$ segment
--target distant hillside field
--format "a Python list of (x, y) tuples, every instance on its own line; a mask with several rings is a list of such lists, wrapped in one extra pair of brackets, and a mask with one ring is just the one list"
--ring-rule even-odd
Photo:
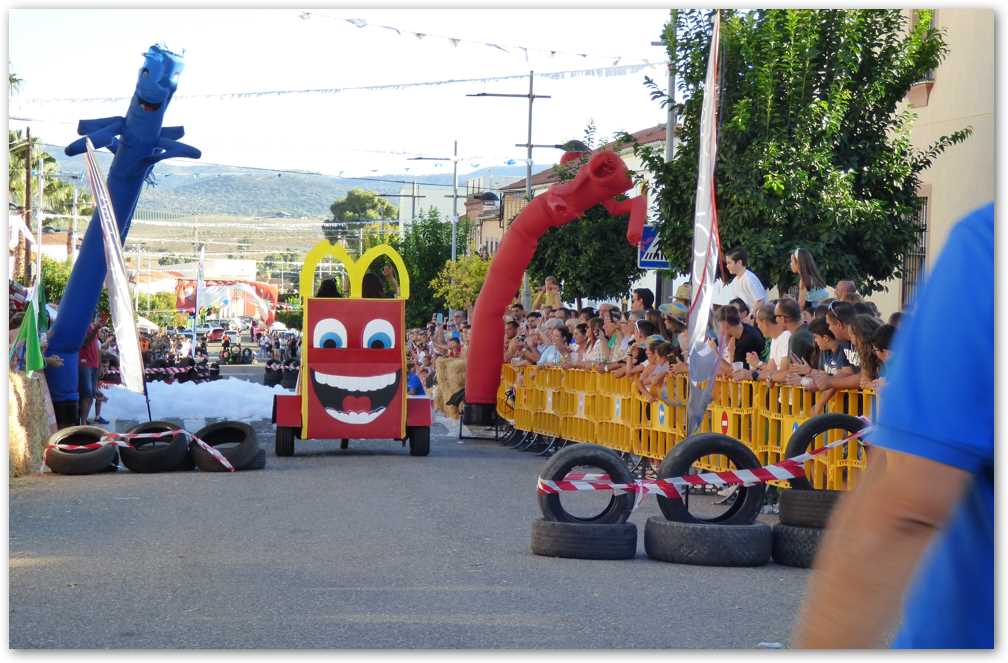
[[(252, 217), (271, 217), (284, 216), (317, 218), (329, 216), (329, 206), (353, 188), (363, 188), (381, 193), (395, 194), (406, 184), (357, 180), (328, 176), (268, 171), (246, 168), (208, 165), (179, 166), (177, 161), (158, 164), (153, 171), (154, 186), (145, 186), (137, 206), (146, 210)], [(466, 180), (481, 177), (490, 181), (489, 186), (501, 186), (525, 177), (525, 166), (504, 166), (482, 169), (459, 175), (461, 189)], [(61, 146), (44, 144), (44, 149), (55, 158), (64, 173), (77, 173), (83, 170), (83, 157), (66, 157)], [(422, 183), (451, 184), (451, 173), (415, 177), (404, 175), (373, 175), (374, 179), (413, 180)], [(97, 154), (99, 165), (106, 173), (114, 156), (102, 149)], [(538, 165), (533, 168), (534, 173), (551, 167), (547, 165)], [(398, 207), (399, 199), (390, 197), (389, 201)]]

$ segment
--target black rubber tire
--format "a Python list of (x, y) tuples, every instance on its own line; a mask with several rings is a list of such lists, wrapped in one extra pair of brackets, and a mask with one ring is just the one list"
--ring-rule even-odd
[(289, 457), (294, 455), (294, 438), (295, 440), (294, 428), (288, 427), (277, 426), (275, 437), (275, 454), (279, 457)]
[(542, 556), (581, 559), (611, 560), (632, 559), (637, 555), (637, 527), (634, 523), (596, 524), (558, 522), (542, 519), (536, 519), (532, 525), (531, 550), (534, 554)]
[[(563, 479), (574, 466), (593, 466), (609, 476), (614, 483), (632, 483), (635, 479), (615, 451), (601, 446), (589, 444), (580, 444), (566, 447), (552, 456), (540, 473), (541, 478), (545, 480), (558, 481)], [(634, 500), (632, 492), (621, 495), (613, 495), (605, 510), (590, 518), (579, 518), (567, 512), (562, 505), (558, 494), (538, 494), (538, 501), (544, 520), (567, 523), (600, 525), (625, 523), (632, 511)]]
[[(256, 433), (248, 424), (236, 421), (223, 421), (210, 424), (197, 432), (196, 436), (211, 446), (215, 447), (236, 442), (238, 445), (218, 449), (233, 467), (238, 468), (246, 465), (252, 461), (259, 448)], [(203, 472), (221, 472), (228, 471), (220, 462), (199, 445), (193, 442), (191, 449), (193, 459), (197, 467)]]
[[(93, 474), (107, 471), (118, 464), (117, 446), (107, 445), (93, 450), (74, 450), (46, 449), (45, 454), (46, 464), (53, 473), (67, 475), (82, 475)], [(48, 438), (47, 444), (87, 444), (99, 441), (108, 431), (95, 426), (82, 425), (69, 427), (58, 431)]]
[(263, 470), (266, 465), (266, 450), (261, 447), (250, 463), (244, 467), (236, 468), (239, 471)]
[(648, 557), (660, 561), (693, 565), (731, 567), (752, 567), (765, 565), (771, 559), (772, 535), (770, 526), (763, 523), (739, 525), (706, 524), (670, 521), (655, 515), (647, 520), (644, 532), (644, 546)]
[[(695, 461), (705, 456), (719, 454), (727, 455), (737, 469), (759, 468), (761, 464), (753, 452), (736, 439), (717, 433), (701, 433), (689, 437), (673, 448), (660, 464), (657, 478), (666, 479), (687, 475)], [(685, 523), (703, 523), (725, 525), (749, 525), (754, 523), (762, 508), (766, 487), (764, 483), (756, 486), (738, 488), (734, 503), (723, 513), (711, 519), (697, 518), (690, 513), (683, 500), (657, 496), (659, 508), (668, 520)]]
[[(791, 458), (807, 452), (815, 437), (831, 430), (842, 430), (852, 434), (862, 430), (867, 424), (861, 419), (850, 415), (837, 413), (830, 413), (817, 416), (809, 419), (793, 432), (785, 449), (785, 458)], [(812, 484), (804, 477), (788, 480), (792, 489), (813, 490)]]
[(813, 564), (824, 529), (797, 527), (779, 524), (773, 527), (772, 538), (772, 557), (775, 563), (782, 565), (800, 568), (811, 568)]
[(189, 437), (183, 434), (177, 434), (172, 437), (153, 439), (143, 439), (131, 441), (135, 448), (121, 448), (120, 457), (123, 465), (129, 470), (139, 473), (154, 473), (176, 471), (189, 457)]
[[(166, 432), (172, 430), (181, 430), (181, 426), (172, 422), (166, 421), (155, 420), (148, 422), (144, 422), (127, 430), (127, 434), (139, 433)], [(189, 441), (187, 437), (187, 449), (186, 453), (173, 471), (192, 471), (195, 467), (189, 447)], [(147, 443), (145, 440), (133, 440), (134, 446), (140, 446)], [(123, 460), (124, 465), (127, 463)]]
[(407, 427), (407, 435), (409, 439), (409, 454), (412, 456), (425, 456), (429, 455), (430, 447), (430, 429), (426, 426)]
[(781, 491), (778, 504), (779, 509), (780, 523), (784, 525), (805, 528), (825, 528), (829, 517), (837, 501), (844, 491), (790, 489)]

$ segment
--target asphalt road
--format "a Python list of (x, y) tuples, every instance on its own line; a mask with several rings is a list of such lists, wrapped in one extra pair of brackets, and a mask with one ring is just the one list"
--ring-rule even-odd
[(772, 564), (751, 570), (686, 566), (650, 561), (643, 552), (643, 522), (659, 512), (652, 497), (631, 517), (639, 528), (638, 558), (624, 561), (592, 561), (537, 557), (529, 549), (531, 523), (539, 516), (534, 479), (545, 460), (486, 441), (459, 443), (443, 424), (436, 424), (430, 457), (412, 458), (396, 441), (354, 442), (343, 452), (337, 442), (299, 441), (295, 458), (274, 457), (272, 426), (259, 426), (259, 443), (268, 450), (266, 470), (231, 474), (180, 473), (144, 475), (127, 472), (87, 476), (34, 475), (10, 480), (10, 648), (206, 648), (215, 649), (360, 648), (563, 648), (755, 648), (764, 642), (786, 644), (809, 572)]

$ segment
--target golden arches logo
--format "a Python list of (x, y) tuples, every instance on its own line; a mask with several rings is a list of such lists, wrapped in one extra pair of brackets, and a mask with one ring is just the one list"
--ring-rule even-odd
[(303, 299), (313, 296), (315, 271), (318, 265), (324, 258), (331, 256), (344, 265), (348, 273), (350, 285), (349, 299), (362, 299), (363, 278), (371, 264), (380, 256), (384, 255), (390, 259), (395, 266), (398, 273), (399, 287), (399, 299), (405, 300), (409, 298), (409, 276), (403, 259), (391, 245), (381, 244), (368, 249), (358, 260), (354, 260), (341, 244), (332, 244), (326, 240), (322, 240), (307, 253), (300, 274), (300, 291)]

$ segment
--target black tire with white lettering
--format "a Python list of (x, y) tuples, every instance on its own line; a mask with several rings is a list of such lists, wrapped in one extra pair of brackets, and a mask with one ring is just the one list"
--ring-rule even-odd
[[(45, 463), (53, 473), (67, 475), (88, 475), (111, 470), (118, 463), (117, 446), (107, 445), (94, 449), (68, 450), (49, 448), (45, 450)], [(98, 427), (81, 425), (69, 427), (56, 432), (48, 439), (47, 444), (83, 445), (97, 442), (108, 432)]]
[[(658, 479), (668, 479), (687, 475), (695, 461), (706, 456), (715, 455), (726, 455), (737, 469), (749, 469), (761, 467), (760, 462), (751, 450), (736, 439), (717, 433), (700, 433), (687, 438), (673, 448), (659, 466)], [(708, 520), (692, 515), (683, 500), (657, 496), (659, 507), (668, 520), (686, 523), (706, 523), (726, 525), (748, 525), (754, 523), (761, 510), (766, 488), (764, 484), (746, 487), (739, 486), (733, 504), (721, 514)]]
[(644, 534), (645, 551), (650, 558), (660, 561), (692, 565), (734, 567), (752, 567), (765, 565), (771, 558), (772, 536), (771, 527), (763, 523), (737, 525), (707, 524), (674, 521), (655, 516), (647, 519)]
[[(596, 468), (607, 474), (613, 482), (623, 484), (632, 483), (634, 478), (620, 457), (612, 450), (598, 445), (586, 444), (579, 444), (566, 447), (552, 456), (540, 473), (541, 479), (553, 481), (562, 481), (573, 468), (581, 466)], [(588, 524), (614, 524), (625, 523), (632, 511), (634, 500), (632, 492), (619, 495), (613, 495), (608, 504), (601, 512), (591, 517), (581, 518), (574, 515), (565, 510), (558, 494), (538, 494), (538, 500), (544, 519), (557, 522)]]
[[(196, 436), (209, 445), (216, 448), (236, 470), (251, 463), (259, 449), (256, 433), (248, 424), (236, 421), (224, 421), (210, 424), (197, 432)], [(203, 472), (218, 472), (229, 471), (219, 461), (194, 441), (191, 452), (196, 466)]]
[[(785, 458), (791, 458), (807, 452), (816, 437), (828, 431), (835, 430), (840, 430), (849, 435), (860, 431), (867, 425), (864, 420), (846, 414), (830, 413), (817, 416), (809, 419), (796, 429), (789, 439), (785, 452)], [(803, 477), (788, 480), (792, 489), (813, 490), (812, 486), (808, 479)]]
[(531, 550), (534, 554), (542, 556), (582, 559), (613, 560), (635, 558), (637, 550), (637, 527), (634, 523), (597, 524), (558, 522), (542, 519), (538, 519), (533, 522), (531, 545)]

